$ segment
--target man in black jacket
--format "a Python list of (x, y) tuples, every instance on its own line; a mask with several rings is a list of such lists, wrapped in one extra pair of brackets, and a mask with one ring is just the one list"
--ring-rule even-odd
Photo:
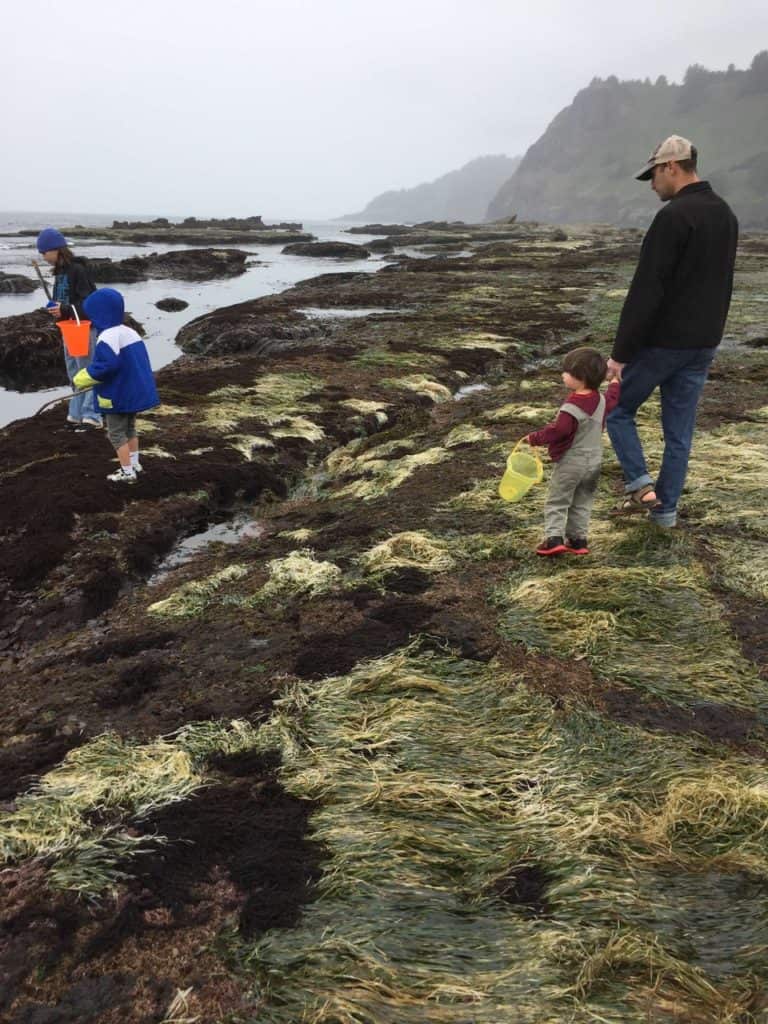
[[(622, 310), (609, 366), (609, 377), (621, 378), (621, 393), (618, 404), (607, 419), (607, 429), (624, 474), (626, 494), (616, 513), (648, 512), (658, 525), (671, 528), (677, 522), (677, 505), (685, 482), (699, 398), (717, 345), (721, 341), (731, 297), (738, 232), (738, 222), (729, 207), (696, 172), (697, 149), (681, 136), (671, 136), (658, 145), (636, 179), (651, 181), (653, 190), (666, 205), (657, 213), (643, 241), (639, 262)], [(636, 412), (659, 386), (665, 449), (656, 485), (648, 472), (635, 421)]]

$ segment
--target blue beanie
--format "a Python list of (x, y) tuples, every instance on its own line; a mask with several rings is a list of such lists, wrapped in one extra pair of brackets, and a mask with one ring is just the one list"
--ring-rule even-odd
[(46, 227), (39, 235), (37, 241), (37, 249), (41, 254), (49, 251), (63, 248), (67, 246), (67, 242), (64, 236), (57, 229), (50, 227)]
[(83, 303), (83, 311), (99, 332), (122, 324), (124, 316), (124, 300), (120, 292), (111, 288), (99, 288), (86, 297)]

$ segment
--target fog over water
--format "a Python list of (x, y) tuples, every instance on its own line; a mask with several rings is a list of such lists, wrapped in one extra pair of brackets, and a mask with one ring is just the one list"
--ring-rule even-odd
[(768, 7), (763, 0), (681, 0), (677, 3), (554, 0), (543, 6), (500, 0), (394, 0), (378, 5), (354, 0), (222, 0), (205, 6), (174, 0), (68, 0), (27, 0), (4, 10), (0, 94), (3, 98), (0, 203), (8, 209), (80, 209), (94, 213), (118, 210), (182, 216), (241, 215), (326, 219), (360, 209), (378, 192), (428, 181), (484, 153), (522, 154), (593, 75), (680, 80), (687, 66), (697, 62), (713, 68), (745, 67), (768, 38)]

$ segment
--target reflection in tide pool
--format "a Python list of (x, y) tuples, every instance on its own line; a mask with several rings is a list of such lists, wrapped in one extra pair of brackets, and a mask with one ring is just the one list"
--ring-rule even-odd
[(169, 573), (187, 562), (211, 544), (235, 544), (245, 540), (254, 540), (264, 535), (265, 529), (259, 522), (253, 519), (250, 513), (243, 512), (228, 521), (212, 524), (203, 531), (190, 536), (179, 542), (160, 564), (148, 582), (150, 586), (157, 584)]

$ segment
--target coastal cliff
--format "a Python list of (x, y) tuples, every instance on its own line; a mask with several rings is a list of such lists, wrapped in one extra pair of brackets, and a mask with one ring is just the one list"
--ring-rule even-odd
[(556, 117), (526, 153), (518, 169), (499, 190), (486, 212), (489, 221), (511, 216), (557, 223), (598, 222), (645, 226), (658, 209), (658, 201), (647, 185), (636, 181), (633, 176), (659, 141), (674, 132), (691, 139), (699, 149), (699, 172), (730, 202), (744, 227), (766, 227), (768, 219), (768, 50), (756, 55), (748, 70), (709, 71), (697, 64), (688, 69), (681, 85), (669, 83), (665, 78), (625, 81), (595, 78)]
[(483, 220), (488, 204), (504, 181), (508, 180), (519, 164), (520, 157), (510, 158), (503, 155), (489, 155), (474, 159), (459, 169), (450, 172), (430, 182), (413, 187), (387, 191), (373, 198), (363, 210), (343, 219), (354, 220), (414, 223), (429, 220), (460, 220), (471, 224)]

